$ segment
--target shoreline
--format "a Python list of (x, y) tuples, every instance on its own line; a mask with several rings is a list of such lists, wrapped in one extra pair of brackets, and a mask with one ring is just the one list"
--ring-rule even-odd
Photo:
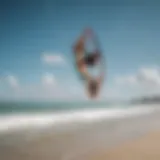
[[(102, 158), (110, 151), (110, 154), (115, 152), (110, 150), (114, 149), (121, 145), (132, 142), (135, 140), (139, 139), (139, 137), (143, 137), (146, 133), (154, 131), (160, 129), (159, 123), (160, 121), (160, 111), (158, 110), (153, 113), (128, 117), (121, 118), (117, 119), (107, 120), (103, 120), (95, 123), (88, 123), (85, 125), (74, 124), (74, 126), (72, 129), (68, 128), (61, 128), (57, 131), (54, 130), (54, 128), (50, 127), (42, 131), (42, 133), (31, 131), (33, 130), (27, 131), (24, 135), (19, 132), (8, 135), (5, 137), (1, 137), (0, 142), (0, 159), (3, 160), (45, 160), (49, 160), (53, 159), (58, 160), (85, 160), (85, 157), (102, 156)], [(98, 160), (97, 158), (92, 160)], [(99, 151), (103, 151), (103, 153)]]
[(35, 129), (34, 128), (40, 129), (41, 128), (52, 127), (56, 128), (56, 126), (66, 126), (70, 124), (77, 123), (86, 125), (88, 123), (96, 123), (97, 121), (117, 119), (122, 118), (135, 116), (140, 115), (147, 114), (151, 112), (154, 112), (154, 110), (160, 110), (157, 106), (137, 106), (133, 107), (129, 107), (125, 108), (126, 107), (120, 108), (122, 107), (110, 108), (98, 108), (82, 109), (75, 111), (76, 110), (64, 112), (47, 112), (41, 113), (43, 112), (29, 113), (24, 113), (26, 112), (20, 113), (11, 113), (5, 114), (0, 115), (0, 136), (4, 131), (4, 134), (8, 132), (13, 131), (20, 130), (18, 131), (25, 130), (29, 128)]

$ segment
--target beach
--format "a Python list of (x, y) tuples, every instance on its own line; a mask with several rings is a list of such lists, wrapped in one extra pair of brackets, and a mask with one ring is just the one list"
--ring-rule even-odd
[[(9, 133), (2, 134), (0, 137), (0, 159), (3, 160), (47, 160), (100, 160), (108, 159), (111, 160), (131, 160), (133, 159), (140, 160), (160, 159), (159, 149), (160, 139), (160, 111), (158, 107), (143, 113), (142, 111), (139, 115), (140, 111), (146, 110), (143, 105), (144, 109), (138, 110), (137, 114), (131, 114), (134, 110), (132, 110), (128, 116), (124, 116), (125, 112), (120, 115), (117, 119), (116, 116), (112, 116), (112, 118), (101, 119), (91, 122), (91, 118), (89, 123), (81, 123), (78, 121), (75, 123), (65, 123), (60, 125), (61, 127), (48, 126), (49, 127), (36, 129), (34, 128), (28, 128), (21, 130), (17, 131), (15, 130)], [(82, 117), (84, 120), (84, 112)], [(116, 112), (119, 114), (121, 112)]]
[(108, 151), (105, 150), (97, 151), (94, 155), (86, 157), (85, 158), (89, 160), (128, 160), (159, 160), (160, 158), (159, 146), (160, 142), (160, 130), (154, 130), (156, 131), (149, 132), (142, 136), (138, 138), (133, 141), (128, 141), (124, 144), (118, 146), (108, 150)]

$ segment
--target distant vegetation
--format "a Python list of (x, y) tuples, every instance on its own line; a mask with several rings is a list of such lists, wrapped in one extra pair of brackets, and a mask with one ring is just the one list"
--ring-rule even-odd
[(157, 96), (144, 96), (140, 98), (132, 99), (131, 102), (133, 104), (160, 104), (160, 95), (155, 95)]

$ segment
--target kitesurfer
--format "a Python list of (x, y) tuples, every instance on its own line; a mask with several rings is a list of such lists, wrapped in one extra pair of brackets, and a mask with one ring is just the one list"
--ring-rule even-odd
[(73, 48), (75, 55), (76, 59), (76, 63), (79, 71), (81, 75), (82, 79), (86, 80), (87, 84), (87, 88), (89, 92), (91, 98), (92, 96), (92, 98), (96, 97), (99, 91), (99, 89), (103, 79), (103, 75), (97, 78), (94, 78), (88, 73), (87, 68), (89, 66), (94, 67), (100, 59), (101, 58), (100, 54), (101, 53), (97, 50), (92, 53), (86, 53), (85, 46), (85, 41), (87, 37), (87, 36), (91, 33), (87, 31), (89, 30), (85, 30), (81, 37), (79, 38), (77, 42)]

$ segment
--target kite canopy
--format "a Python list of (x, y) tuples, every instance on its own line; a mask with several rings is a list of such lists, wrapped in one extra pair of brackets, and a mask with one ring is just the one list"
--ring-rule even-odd
[(80, 38), (75, 46), (74, 50), (75, 54), (76, 62), (76, 67), (82, 78), (87, 86), (87, 90), (89, 97), (93, 98), (97, 97), (100, 89), (102, 85), (102, 80), (103, 82), (104, 76), (105, 60), (103, 54), (102, 56), (102, 51), (101, 51), (99, 42), (97, 37), (94, 32), (90, 29), (86, 29)]

